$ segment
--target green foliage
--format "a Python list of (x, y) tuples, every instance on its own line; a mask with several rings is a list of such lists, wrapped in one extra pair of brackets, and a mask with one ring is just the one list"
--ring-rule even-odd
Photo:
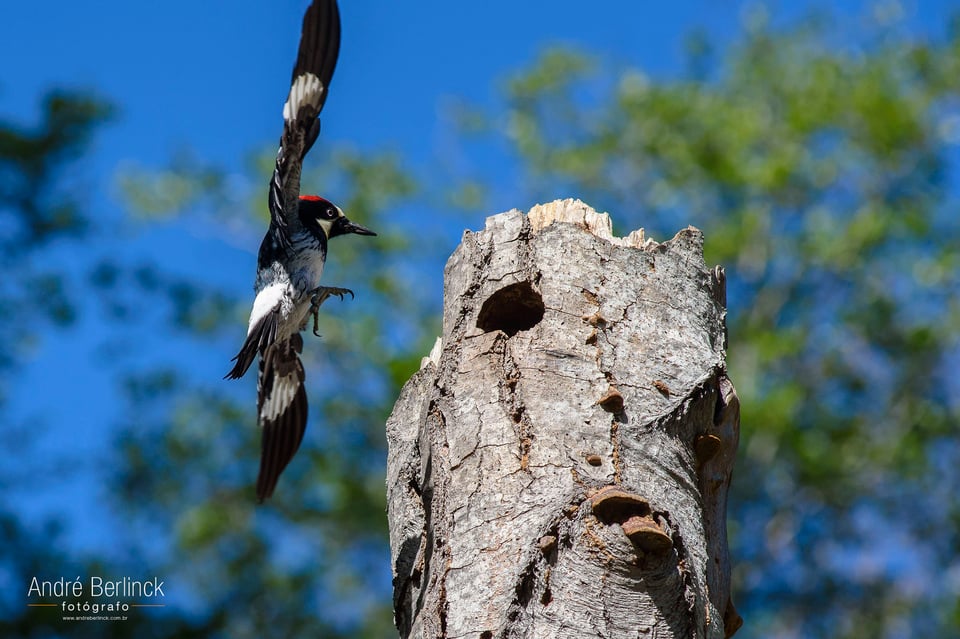
[(214, 198), (227, 196), (224, 176), (217, 169), (204, 166), (188, 152), (184, 151), (172, 160), (169, 166), (161, 170), (151, 170), (130, 162), (120, 170), (117, 181), (117, 187), (120, 194), (127, 202), (130, 213), (144, 220), (169, 218), (187, 212), (189, 208), (215, 201), (226, 202), (230, 200)]
[[(2, 449), (8, 458), (32, 453), (31, 444), (36, 438), (36, 422), (23, 427), (9, 418), (5, 388), (10, 376), (17, 371), (29, 347), (39, 342), (42, 331), (49, 326), (62, 328), (74, 321), (80, 310), (70, 286), (85, 274), (71, 273), (50, 257), (54, 250), (74, 250), (96, 225), (86, 211), (88, 203), (78, 194), (86, 192), (79, 177), (78, 162), (88, 151), (96, 131), (111, 120), (114, 110), (110, 104), (90, 94), (53, 91), (42, 100), (40, 123), (33, 128), (0, 119), (0, 261), (6, 274), (0, 292), (0, 419), (3, 423)], [(0, 479), (5, 505), (0, 515), (0, 544), (5, 550), (0, 572), (4, 586), (0, 591), (0, 636), (30, 638), (63, 637), (63, 621), (48, 608), (29, 608), (24, 605), (24, 592), (33, 577), (48, 578), (113, 574), (103, 559), (75, 551), (61, 520), (54, 516), (27, 523), (17, 518), (17, 507), (6, 499), (13, 485), (43, 490), (42, 468), (17, 466), (5, 463)], [(210, 635), (208, 628), (172, 617), (158, 619), (143, 618), (111, 629), (114, 636), (163, 637), (177, 636), (184, 639)], [(92, 638), (105, 636), (101, 625), (86, 622), (69, 628), (70, 637)], [(92, 280), (111, 278), (105, 271), (88, 275)], [(58, 477), (66, 469), (54, 467)], [(44, 398), (56, 397), (42, 389)], [(112, 567), (117, 557), (110, 557)]]
[(38, 248), (51, 239), (80, 233), (87, 225), (81, 206), (69, 188), (59, 188), (70, 183), (65, 178), (65, 170), (84, 153), (97, 126), (109, 120), (113, 111), (110, 105), (97, 98), (78, 93), (52, 92), (44, 98), (42, 106), (42, 123), (33, 129), (0, 119), (0, 200), (3, 204), (2, 213), (16, 231), (0, 238), (0, 253), (6, 261)]
[[(572, 194), (611, 211), (631, 228), (644, 224), (662, 237), (690, 223), (706, 231), (708, 260), (727, 266), (729, 289), (730, 367), (743, 403), (743, 436), (732, 501), (738, 603), (747, 621), (745, 636), (881, 636), (904, 624), (919, 636), (947, 636), (959, 630), (947, 613), (958, 592), (943, 576), (955, 558), (955, 536), (946, 532), (958, 514), (957, 502), (929, 489), (942, 479), (942, 460), (959, 468), (957, 382), (950, 372), (957, 361), (960, 231), (956, 193), (955, 108), (960, 92), (960, 38), (955, 32), (946, 41), (912, 41), (887, 30), (868, 37), (856, 49), (831, 46), (833, 33), (817, 21), (780, 31), (759, 25), (722, 60), (704, 60), (709, 47), (696, 46), (693, 66), (710, 79), (653, 82), (638, 68), (599, 72), (597, 63), (576, 54), (552, 51), (508, 82), (505, 109), (479, 128), (477, 113), (469, 114), (473, 129), (510, 139), (534, 201)], [(924, 557), (905, 563), (899, 554)]]
[[(576, 52), (555, 48), (502, 84), (504, 107), (492, 115), (468, 108), (457, 114), (465, 136), (483, 142), (506, 140), (530, 202), (574, 195), (613, 213), (624, 230), (644, 225), (661, 239), (690, 223), (706, 233), (708, 260), (727, 267), (731, 371), (743, 403), (743, 436), (730, 509), (737, 603), (747, 622), (739, 637), (953, 636), (960, 632), (956, 555), (960, 508), (950, 489), (960, 478), (956, 368), (960, 327), (960, 219), (956, 214), (960, 28), (940, 40), (911, 40), (895, 29), (855, 34), (832, 31), (823, 20), (772, 30), (758, 12), (742, 41), (718, 58), (702, 34), (689, 39), (689, 78), (665, 81)], [(157, 361), (121, 372), (126, 406), (111, 464), (119, 514), (130, 526), (110, 564), (144, 562), (176, 584), (182, 600), (164, 614), (112, 629), (119, 636), (268, 636), (391, 637), (384, 501), (384, 420), (397, 394), (439, 331), (440, 265), (449, 252), (420, 210), (426, 201), (480, 207), (490, 186), (474, 175), (418, 185), (401, 155), (327, 149), (328, 163), (303, 177), (380, 237), (336, 239), (324, 282), (355, 288), (358, 299), (326, 302), (320, 340), (307, 336), (304, 351), (312, 411), (304, 447), (282, 477), (274, 500), (256, 508), (252, 488), (258, 453), (253, 378), (231, 383)], [(77, 237), (89, 224), (65, 174), (111, 109), (88, 96), (54, 95), (46, 100), (41, 124), (33, 130), (0, 121), (0, 212), (13, 235), (0, 237), (6, 272), (58, 239)], [(104, 260), (81, 274), (118, 328), (135, 319), (145, 340), (151, 311), (167, 341), (188, 340), (199, 361), (227, 360), (241, 340), (251, 300), (244, 290), (173, 274), (163, 265)], [(158, 223), (208, 228), (251, 249), (250, 264), (266, 218), (264, 190), (274, 157), (268, 151), (250, 162), (255, 179), (240, 187), (186, 152), (161, 171), (128, 165), (117, 187), (143, 228)], [(69, 323), (77, 313), (64, 272), (29, 268), (0, 286), (0, 344), (28, 344), (38, 328), (17, 309), (38, 309), (50, 323)], [(0, 514), (4, 545), (21, 550), (5, 567), (14, 576), (70, 561), (31, 541), (39, 534)], [(29, 613), (0, 618), (3, 636), (46, 636), (55, 632)], [(0, 373), (10, 370), (20, 353), (0, 348)], [(413, 203), (418, 213), (409, 220), (396, 213)]]
[(91, 222), (83, 212), (83, 203), (76, 194), (77, 179), (69, 172), (76, 169), (76, 161), (86, 150), (94, 131), (111, 118), (114, 109), (105, 101), (86, 94), (53, 91), (42, 100), (40, 123), (32, 128), (0, 118), (0, 266), (6, 274), (0, 288), (0, 310), (5, 321), (0, 326), (0, 396), (0, 409), (7, 393), (4, 373), (17, 364), (37, 339), (37, 333), (45, 321), (59, 327), (71, 323), (76, 315), (75, 304), (67, 293), (67, 275), (56, 269), (36, 267), (33, 262), (37, 254), (55, 240), (70, 240), (80, 237)]

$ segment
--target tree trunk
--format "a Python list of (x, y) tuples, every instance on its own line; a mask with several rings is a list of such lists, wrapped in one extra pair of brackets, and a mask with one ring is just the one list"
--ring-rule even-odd
[(642, 228), (621, 239), (612, 236), (609, 218), (572, 199), (489, 217), (483, 232), (468, 232), (446, 265), (443, 336), (404, 388), (388, 421), (388, 493), (396, 623), (402, 637), (491, 639), (495, 637), (725, 637), (742, 623), (730, 600), (730, 571), (726, 535), (726, 497), (739, 431), (739, 404), (725, 369), (725, 283), (722, 269), (707, 270), (702, 254), (703, 234), (689, 227), (664, 244), (644, 239)]

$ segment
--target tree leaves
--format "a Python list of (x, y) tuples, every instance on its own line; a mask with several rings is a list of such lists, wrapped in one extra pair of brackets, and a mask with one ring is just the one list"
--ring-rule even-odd
[[(770, 636), (789, 626), (805, 636), (861, 636), (863, 627), (884, 628), (898, 624), (927, 629), (943, 603), (958, 593), (938, 577), (952, 560), (946, 536), (932, 542), (928, 521), (949, 522), (957, 511), (926, 491), (935, 477), (931, 456), (946, 455), (960, 466), (960, 447), (943, 443), (958, 423), (957, 404), (947, 398), (957, 385), (948, 371), (958, 358), (956, 308), (960, 282), (956, 277), (918, 278), (918, 273), (945, 273), (933, 264), (955, 264), (960, 254), (960, 218), (943, 212), (957, 209), (956, 192), (947, 187), (956, 170), (941, 126), (960, 96), (960, 84), (949, 73), (960, 64), (956, 34), (946, 41), (914, 41), (891, 32), (862, 36), (857, 49), (835, 46), (837, 32), (814, 21), (785, 29), (756, 26), (722, 59), (705, 68), (706, 46), (697, 48), (699, 74), (709, 80), (651, 81), (642, 70), (580, 63), (567, 57), (559, 73), (557, 52), (549, 52), (509, 84), (502, 113), (488, 118), (488, 125), (507, 140), (527, 172), (522, 179), (537, 200), (560, 186), (628, 221), (625, 228), (646, 225), (663, 238), (689, 222), (705, 229), (708, 258), (726, 265), (729, 287), (730, 366), (744, 406), (743, 442), (730, 515), (750, 531), (734, 537), (747, 636)], [(931, 544), (942, 551), (900, 563), (896, 551), (855, 522), (857, 517), (874, 517), (907, 543)], [(941, 584), (943, 590), (910, 595), (897, 584), (903, 574)], [(855, 556), (871, 557), (878, 570), (850, 577)], [(775, 618), (765, 617), (769, 600), (785, 593)], [(838, 545), (836, 555), (817, 553), (824, 539)]]

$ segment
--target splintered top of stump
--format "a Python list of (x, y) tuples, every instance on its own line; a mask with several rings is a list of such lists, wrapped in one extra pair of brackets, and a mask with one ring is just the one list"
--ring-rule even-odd
[(644, 247), (646, 240), (643, 228), (636, 229), (626, 236), (622, 238), (614, 236), (612, 230), (612, 222), (608, 213), (598, 213), (588, 205), (578, 199), (568, 198), (534, 206), (527, 212), (533, 233), (537, 233), (554, 222), (563, 222), (577, 225), (598, 237), (606, 240), (616, 245), (640, 248)]

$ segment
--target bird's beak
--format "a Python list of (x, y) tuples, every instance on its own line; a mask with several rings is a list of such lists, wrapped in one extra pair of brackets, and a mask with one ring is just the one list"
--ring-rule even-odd
[(377, 234), (373, 231), (363, 226), (350, 221), (345, 217), (341, 217), (339, 221), (340, 231), (343, 234), (348, 234), (350, 233), (369, 236), (376, 236)]

